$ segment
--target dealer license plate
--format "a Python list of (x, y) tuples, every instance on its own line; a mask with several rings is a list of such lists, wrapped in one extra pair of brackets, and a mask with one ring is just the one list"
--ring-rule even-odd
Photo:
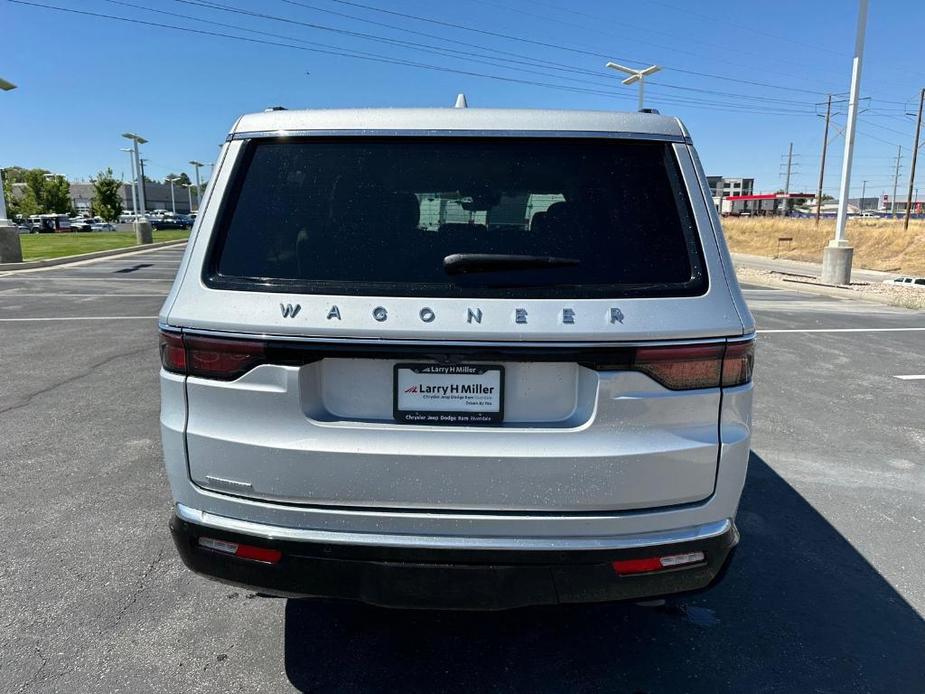
[(503, 420), (504, 370), (501, 365), (437, 364), (396, 364), (394, 370), (394, 416), (397, 421), (407, 423), (451, 425), (475, 425), (498, 424)]

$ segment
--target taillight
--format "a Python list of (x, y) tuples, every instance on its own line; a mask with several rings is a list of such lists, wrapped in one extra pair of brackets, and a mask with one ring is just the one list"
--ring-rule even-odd
[(669, 389), (680, 390), (718, 387), (720, 383), (724, 345), (720, 344), (647, 347), (637, 349), (633, 369), (645, 373)]
[(188, 375), (221, 380), (234, 380), (265, 360), (265, 345), (259, 341), (231, 340), (216, 338), (207, 338), (185, 335), (184, 339), (186, 346), (188, 370)]
[(722, 377), (722, 386), (727, 387), (745, 384), (751, 381), (754, 362), (754, 339), (740, 342), (731, 342), (727, 344), (723, 362)]
[(182, 335), (179, 333), (160, 331), (160, 350), (161, 362), (165, 370), (177, 373), (186, 374), (186, 354)]
[(586, 363), (586, 365), (597, 370), (632, 370), (644, 373), (668, 389), (679, 390), (725, 387), (741, 385), (751, 381), (754, 358), (754, 341), (750, 339), (736, 342), (686, 345), (663, 345), (637, 348), (624, 353), (618, 359), (616, 353), (605, 361)]
[(265, 361), (266, 348), (264, 343), (259, 341), (216, 338), (209, 338), (162, 331), (160, 335), (161, 363), (166, 370), (187, 375), (220, 380), (234, 380)]

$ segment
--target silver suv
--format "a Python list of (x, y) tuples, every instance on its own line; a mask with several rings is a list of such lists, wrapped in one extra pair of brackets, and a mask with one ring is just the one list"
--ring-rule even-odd
[(708, 186), (686, 130), (677, 119), (649, 113), (459, 109), (272, 111), (241, 117), (229, 135), (171, 292), (160, 314), (163, 449), (176, 507), (171, 528), (182, 559), (195, 572), (276, 595), (338, 597), (391, 606), (492, 609), (534, 604), (635, 599), (700, 589), (717, 579), (739, 537), (734, 522), (749, 455), (754, 323), (738, 288)]

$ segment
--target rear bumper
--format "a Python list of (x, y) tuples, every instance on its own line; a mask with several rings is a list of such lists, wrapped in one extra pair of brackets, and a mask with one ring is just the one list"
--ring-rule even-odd
[[(721, 576), (740, 535), (731, 520), (678, 532), (670, 543), (666, 535), (613, 538), (610, 544), (598, 542), (592, 549), (484, 548), (475, 537), (469, 546), (437, 547), (407, 542), (401, 545), (284, 539), (286, 532), (253, 534), (221, 527), (219, 523), (201, 524), (175, 516), (171, 520), (172, 535), (184, 563), (194, 572), (220, 581), (286, 597), (322, 597), (346, 599), (390, 607), (440, 609), (504, 609), (532, 605), (636, 600), (699, 590), (710, 586)], [(612, 561), (695, 552), (704, 552), (704, 561), (684, 568), (618, 577)], [(275, 564), (256, 562), (200, 547), (200, 536), (279, 550), (283, 557)], [(552, 541), (546, 547), (562, 547)]]

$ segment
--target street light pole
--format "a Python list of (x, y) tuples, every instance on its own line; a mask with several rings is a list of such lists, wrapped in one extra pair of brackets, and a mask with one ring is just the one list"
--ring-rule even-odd
[(200, 167), (206, 165), (196, 160), (191, 160), (189, 163), (194, 167), (195, 173), (196, 184), (197, 192), (196, 201), (197, 199), (197, 213), (200, 203), (201, 187), (200, 176), (200, 172), (199, 174)]
[(121, 151), (129, 153), (130, 157), (131, 175), (131, 185), (130, 185), (132, 196), (132, 204), (133, 216), (137, 217), (138, 213), (138, 208), (136, 190), (136, 178), (135, 163), (133, 153), (133, 149), (129, 148), (120, 148)]
[(136, 134), (128, 132), (121, 135), (133, 142), (133, 153), (135, 168), (137, 175), (136, 184), (138, 205), (140, 216), (136, 216), (133, 224), (137, 244), (149, 244), (153, 242), (153, 229), (146, 216), (146, 201), (144, 183), (144, 170), (143, 163), (139, 154), (139, 145), (147, 143), (146, 139)]
[(144, 217), (146, 212), (146, 201), (144, 187), (144, 172), (139, 153), (139, 144), (144, 144), (148, 142), (146, 139), (134, 133), (127, 132), (122, 134), (123, 137), (133, 142), (133, 152), (135, 171), (137, 172), (136, 189), (137, 202), (141, 216)]
[(170, 177), (166, 179), (170, 183), (171, 199), (172, 213), (176, 216), (176, 208), (174, 190), (174, 182), (179, 179), (175, 177)]
[(852, 63), (852, 76), (849, 97), (847, 126), (845, 132), (845, 144), (835, 232), (835, 237), (823, 251), (822, 282), (830, 284), (848, 284), (850, 281), (853, 251), (846, 238), (847, 211), (853, 155), (860, 83), (869, 0), (859, 0), (859, 7), (854, 55)]
[(638, 82), (639, 86), (638, 95), (638, 109), (641, 111), (644, 107), (644, 89), (645, 77), (660, 71), (661, 67), (657, 65), (652, 65), (641, 70), (635, 70), (612, 62), (608, 62), (605, 67), (613, 69), (631, 75), (622, 81), (622, 84), (629, 85)]
[[(0, 170), (0, 228), (14, 226), (11, 221), (7, 218), (7, 211), (2, 179), (2, 170)], [(16, 85), (1, 78), (0, 79), (0, 90), (5, 91), (9, 91), (16, 89)]]
[(191, 213), (193, 212), (192, 197), (192, 184), (183, 184), (185, 188), (186, 188), (188, 192), (189, 212)]

